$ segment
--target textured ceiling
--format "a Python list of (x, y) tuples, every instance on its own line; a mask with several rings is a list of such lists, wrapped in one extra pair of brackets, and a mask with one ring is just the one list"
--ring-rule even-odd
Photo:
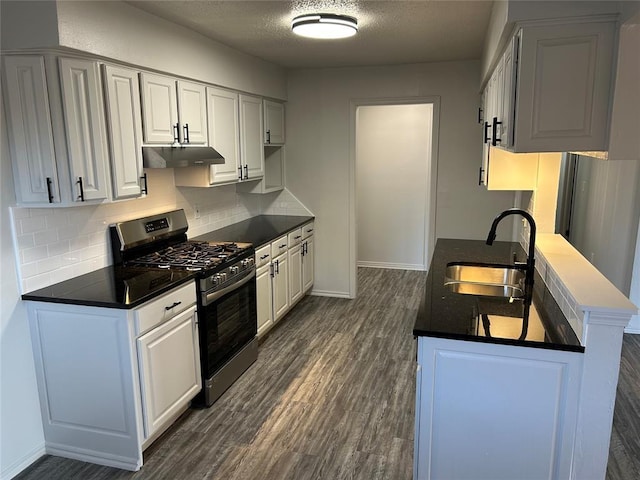
[[(475, 59), (480, 58), (491, 9), (492, 1), (472, 0), (360, 1), (348, 0), (246, 1), (242, 0), (208, 1), (141, 0), (128, 3), (148, 12), (191, 29), (235, 49), (285, 67), (319, 67), (357, 65), (381, 65)], [(299, 37), (291, 32), (290, 24), (292, 17), (308, 12), (349, 14), (358, 18), (359, 32), (355, 37), (338, 40), (316, 40)]]

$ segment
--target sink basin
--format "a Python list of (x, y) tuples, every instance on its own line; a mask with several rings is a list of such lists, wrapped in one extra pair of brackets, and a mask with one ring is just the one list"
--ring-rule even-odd
[(492, 265), (458, 262), (450, 262), (446, 268), (444, 285), (453, 293), (498, 297), (512, 297), (516, 298), (523, 297), (525, 293), (525, 271), (506, 265)]

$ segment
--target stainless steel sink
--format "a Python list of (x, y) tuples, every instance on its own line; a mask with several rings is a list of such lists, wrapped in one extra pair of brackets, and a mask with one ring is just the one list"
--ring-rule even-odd
[(444, 285), (451, 291), (455, 293), (485, 296), (521, 298), (525, 293), (525, 281), (526, 273), (521, 269), (503, 265), (489, 265), (459, 262), (450, 262), (446, 268)]

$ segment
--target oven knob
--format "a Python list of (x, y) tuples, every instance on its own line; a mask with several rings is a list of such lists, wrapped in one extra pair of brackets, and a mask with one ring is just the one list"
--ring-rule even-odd
[(239, 271), (239, 267), (234, 265), (234, 266), (229, 267), (229, 272), (234, 275), (238, 273)]
[(219, 285), (220, 283), (224, 283), (227, 279), (227, 274), (225, 273), (221, 273), (217, 275)]
[(243, 259), (242, 264), (244, 268), (248, 268), (254, 265), (254, 258), (248, 258), (244, 260)]

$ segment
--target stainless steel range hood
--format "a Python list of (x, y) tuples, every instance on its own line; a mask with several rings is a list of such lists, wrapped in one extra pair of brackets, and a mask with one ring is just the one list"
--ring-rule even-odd
[(214, 149), (210, 147), (181, 146), (177, 147), (147, 147), (142, 147), (144, 168), (174, 168), (198, 166), (205, 166), (225, 163), (224, 157)]

